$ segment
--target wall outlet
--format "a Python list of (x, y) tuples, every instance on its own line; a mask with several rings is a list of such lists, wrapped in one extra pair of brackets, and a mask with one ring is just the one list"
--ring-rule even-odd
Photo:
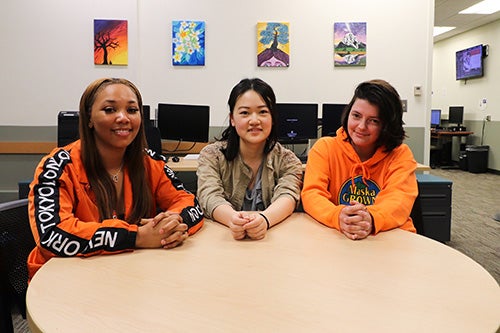
[(485, 120), (487, 121), (491, 121), (491, 116), (489, 113), (487, 116), (486, 114)]

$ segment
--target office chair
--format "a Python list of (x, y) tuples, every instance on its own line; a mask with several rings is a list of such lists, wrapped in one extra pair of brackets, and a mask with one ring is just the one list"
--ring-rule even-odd
[(160, 131), (158, 128), (151, 125), (145, 125), (145, 133), (147, 141), (148, 147), (152, 150), (156, 152), (158, 154), (162, 154), (162, 144)]
[(423, 223), (423, 219), (421, 202), (420, 195), (418, 195), (415, 200), (410, 216), (412, 219), (418, 235), (425, 235), (425, 232)]
[[(26, 305), (25, 300), (28, 283), (27, 257), (31, 251), (35, 246), (35, 242), (32, 235), (29, 223), (28, 206), (28, 199), (21, 199), (3, 203), (0, 203), (0, 262), (2, 275), (1, 284), (3, 309), (2, 318), (7, 318), (11, 320), (11, 308), (13, 304), (16, 304), (22, 317), (26, 319)], [(8, 317), (5, 311), (8, 310)]]

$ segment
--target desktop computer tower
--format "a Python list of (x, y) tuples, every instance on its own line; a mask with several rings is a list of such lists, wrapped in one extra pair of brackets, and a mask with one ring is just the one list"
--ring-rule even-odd
[(149, 127), (150, 126), (155, 126), (154, 120), (150, 119), (150, 105), (143, 105), (143, 119), (145, 128)]
[(58, 115), (57, 147), (61, 147), (64, 146), (78, 139), (79, 139), (79, 116), (78, 111), (61, 111)]

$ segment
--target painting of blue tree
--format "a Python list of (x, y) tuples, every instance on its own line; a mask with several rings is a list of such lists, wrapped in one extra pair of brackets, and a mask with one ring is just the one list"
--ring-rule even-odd
[(258, 67), (289, 67), (289, 24), (284, 22), (259, 22), (257, 25), (257, 63)]
[(175, 66), (205, 66), (205, 21), (172, 21), (172, 64)]

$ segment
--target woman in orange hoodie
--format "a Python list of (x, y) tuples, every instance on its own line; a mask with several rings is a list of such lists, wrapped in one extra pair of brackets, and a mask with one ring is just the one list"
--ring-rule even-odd
[(405, 132), (403, 128), (403, 110), (399, 94), (388, 82), (381, 80), (371, 80), (358, 85), (352, 99), (344, 111), (342, 118), (342, 127), (337, 130), (335, 137), (323, 137), (316, 142), (309, 153), (301, 196), (304, 210), (318, 221), (341, 232), (350, 239), (363, 239), (372, 234), (391, 229), (398, 228), (413, 232), (415, 231), (410, 215), (418, 190), (415, 172), (417, 164), (409, 147), (403, 143)]
[(164, 157), (145, 149), (146, 142), (142, 120), (142, 98), (136, 86), (126, 79), (97, 79), (87, 87), (80, 100), (79, 125), (80, 139), (63, 147), (55, 149), (43, 158), (36, 169), (29, 196), (29, 210), (31, 227), (37, 245), (28, 257), (29, 278), (51, 257), (86, 256), (117, 253), (138, 248), (172, 248), (182, 244), (189, 234), (196, 232), (203, 225), (203, 214), (195, 196), (188, 192), (167, 166)]

